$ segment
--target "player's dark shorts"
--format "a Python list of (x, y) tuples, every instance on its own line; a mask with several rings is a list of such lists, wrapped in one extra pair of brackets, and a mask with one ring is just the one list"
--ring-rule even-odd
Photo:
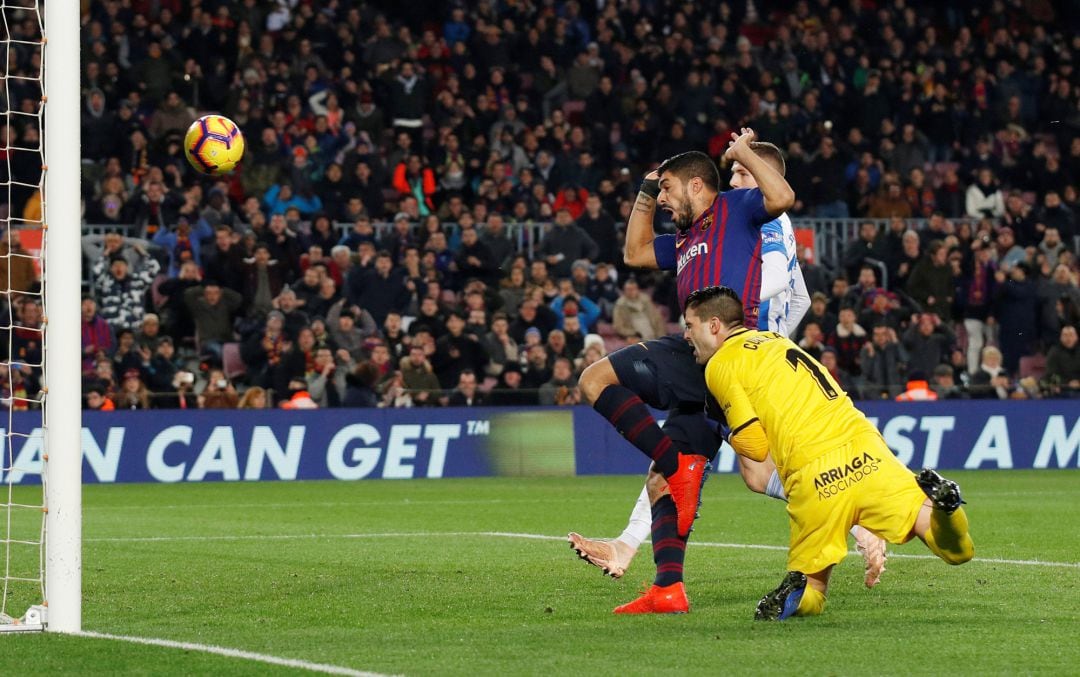
[(707, 392), (704, 376), (704, 368), (696, 362), (692, 346), (679, 333), (656, 339), (627, 346), (609, 355), (608, 359), (622, 385), (635, 393), (650, 407), (668, 411), (668, 417), (663, 429), (681, 449), (713, 458), (721, 441), (703, 413)]

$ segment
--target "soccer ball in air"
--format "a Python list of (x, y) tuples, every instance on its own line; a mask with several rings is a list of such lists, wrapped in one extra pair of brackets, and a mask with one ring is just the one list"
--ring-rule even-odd
[(244, 139), (237, 125), (231, 120), (221, 115), (211, 114), (197, 119), (188, 129), (184, 138), (184, 152), (190, 164), (199, 172), (210, 175), (218, 175), (230, 173), (242, 159), (245, 146)]

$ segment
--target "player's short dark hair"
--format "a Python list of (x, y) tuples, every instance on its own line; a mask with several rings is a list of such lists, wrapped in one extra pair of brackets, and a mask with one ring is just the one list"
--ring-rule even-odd
[(707, 187), (714, 191), (719, 191), (720, 183), (719, 171), (711, 158), (703, 152), (697, 151), (689, 151), (674, 156), (665, 160), (656, 171), (661, 177), (666, 173), (672, 173), (685, 183), (696, 177), (701, 178)]
[(770, 142), (758, 141), (750, 142), (750, 148), (758, 156), (770, 163), (782, 176), (786, 176), (786, 164), (783, 153), (780, 148)]
[(728, 326), (734, 326), (744, 324), (744, 315), (742, 301), (734, 290), (725, 286), (713, 286), (700, 289), (691, 293), (687, 299), (686, 308), (688, 312), (692, 310), (700, 317), (707, 318), (717, 317)]

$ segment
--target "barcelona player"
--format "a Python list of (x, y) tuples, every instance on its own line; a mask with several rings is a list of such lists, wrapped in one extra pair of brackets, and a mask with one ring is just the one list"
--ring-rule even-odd
[(745, 328), (744, 303), (735, 291), (725, 287), (702, 288), (688, 297), (685, 310), (686, 338), (693, 346), (698, 363), (706, 365), (705, 377), (709, 392), (730, 431), (729, 440), (736, 452), (757, 462), (772, 457), (789, 500), (790, 536), (787, 573), (780, 586), (760, 600), (755, 613), (758, 620), (782, 620), (793, 615), (814, 616), (823, 612), (831, 569), (846, 556), (846, 532), (855, 523), (893, 543), (904, 543), (917, 535), (943, 561), (953, 565), (968, 562), (975, 553), (958, 485), (927, 468), (915, 476), (892, 454), (878, 431), (855, 406), (825, 368), (786, 337), (776, 333)]
[[(758, 327), (786, 333), (795, 329), (809, 306), (809, 298), (795, 254), (795, 239), (790, 220), (785, 213), (761, 226), (760, 307)], [(573, 532), (567, 536), (573, 548), (582, 559), (602, 569), (606, 574), (618, 579), (624, 574), (642, 542), (649, 537), (652, 524), (651, 501), (647, 485), (638, 497), (626, 527), (617, 539), (590, 539)], [(771, 461), (758, 463), (739, 456), (740, 471), (748, 487), (757, 492), (784, 499), (783, 490)], [(855, 527), (856, 543), (867, 560), (867, 586), (876, 584), (884, 568), (885, 556), (884, 541)], [(773, 144), (755, 141), (749, 145), (753, 151), (781, 174), (785, 175), (785, 163), (781, 151)], [(735, 161), (731, 165), (730, 185), (734, 189), (758, 188), (756, 179), (742, 163)]]
[[(719, 439), (703, 415), (706, 390), (700, 366), (694, 362), (691, 346), (678, 334), (625, 347), (587, 368), (579, 382), (586, 400), (654, 462), (647, 485), (656, 576), (653, 586), (639, 599), (617, 608), (616, 613), (687, 612), (689, 607), (682, 581), (686, 541), (697, 511), (707, 463), (719, 447)], [(631, 266), (675, 271), (680, 304), (696, 289), (724, 283), (737, 285), (745, 294), (747, 322), (756, 327), (761, 283), (761, 226), (791, 208), (795, 195), (779, 170), (754, 152), (754, 131), (746, 129), (734, 136), (724, 157), (745, 167), (759, 187), (719, 192), (719, 173), (708, 155), (692, 151), (665, 160), (656, 171), (646, 176), (627, 226), (625, 260)], [(677, 234), (656, 236), (652, 227), (657, 204), (674, 218)], [(670, 411), (663, 430), (656, 424), (646, 405)]]

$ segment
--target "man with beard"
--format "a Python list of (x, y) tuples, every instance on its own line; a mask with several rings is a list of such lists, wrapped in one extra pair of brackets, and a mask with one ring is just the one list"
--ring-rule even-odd
[[(719, 439), (704, 417), (705, 388), (702, 371), (694, 360), (692, 348), (679, 334), (626, 347), (587, 367), (580, 380), (581, 396), (654, 462), (646, 488), (652, 509), (652, 536), (657, 575), (653, 585), (641, 598), (615, 609), (616, 613), (678, 613), (690, 610), (681, 578), (687, 538), (696, 514), (707, 465), (719, 446)], [(757, 328), (761, 266), (761, 226), (794, 206), (794, 194), (778, 168), (758, 154), (752, 129), (733, 136), (725, 157), (744, 166), (760, 187), (719, 192), (720, 178), (715, 166), (705, 153), (691, 151), (668, 159), (645, 178), (627, 226), (625, 261), (630, 266), (677, 271), (677, 287), (681, 306), (693, 291), (709, 285), (726, 284), (744, 292), (747, 327)], [(657, 203), (674, 218), (677, 235), (655, 235), (652, 226)], [(662, 431), (645, 405), (671, 411)]]

